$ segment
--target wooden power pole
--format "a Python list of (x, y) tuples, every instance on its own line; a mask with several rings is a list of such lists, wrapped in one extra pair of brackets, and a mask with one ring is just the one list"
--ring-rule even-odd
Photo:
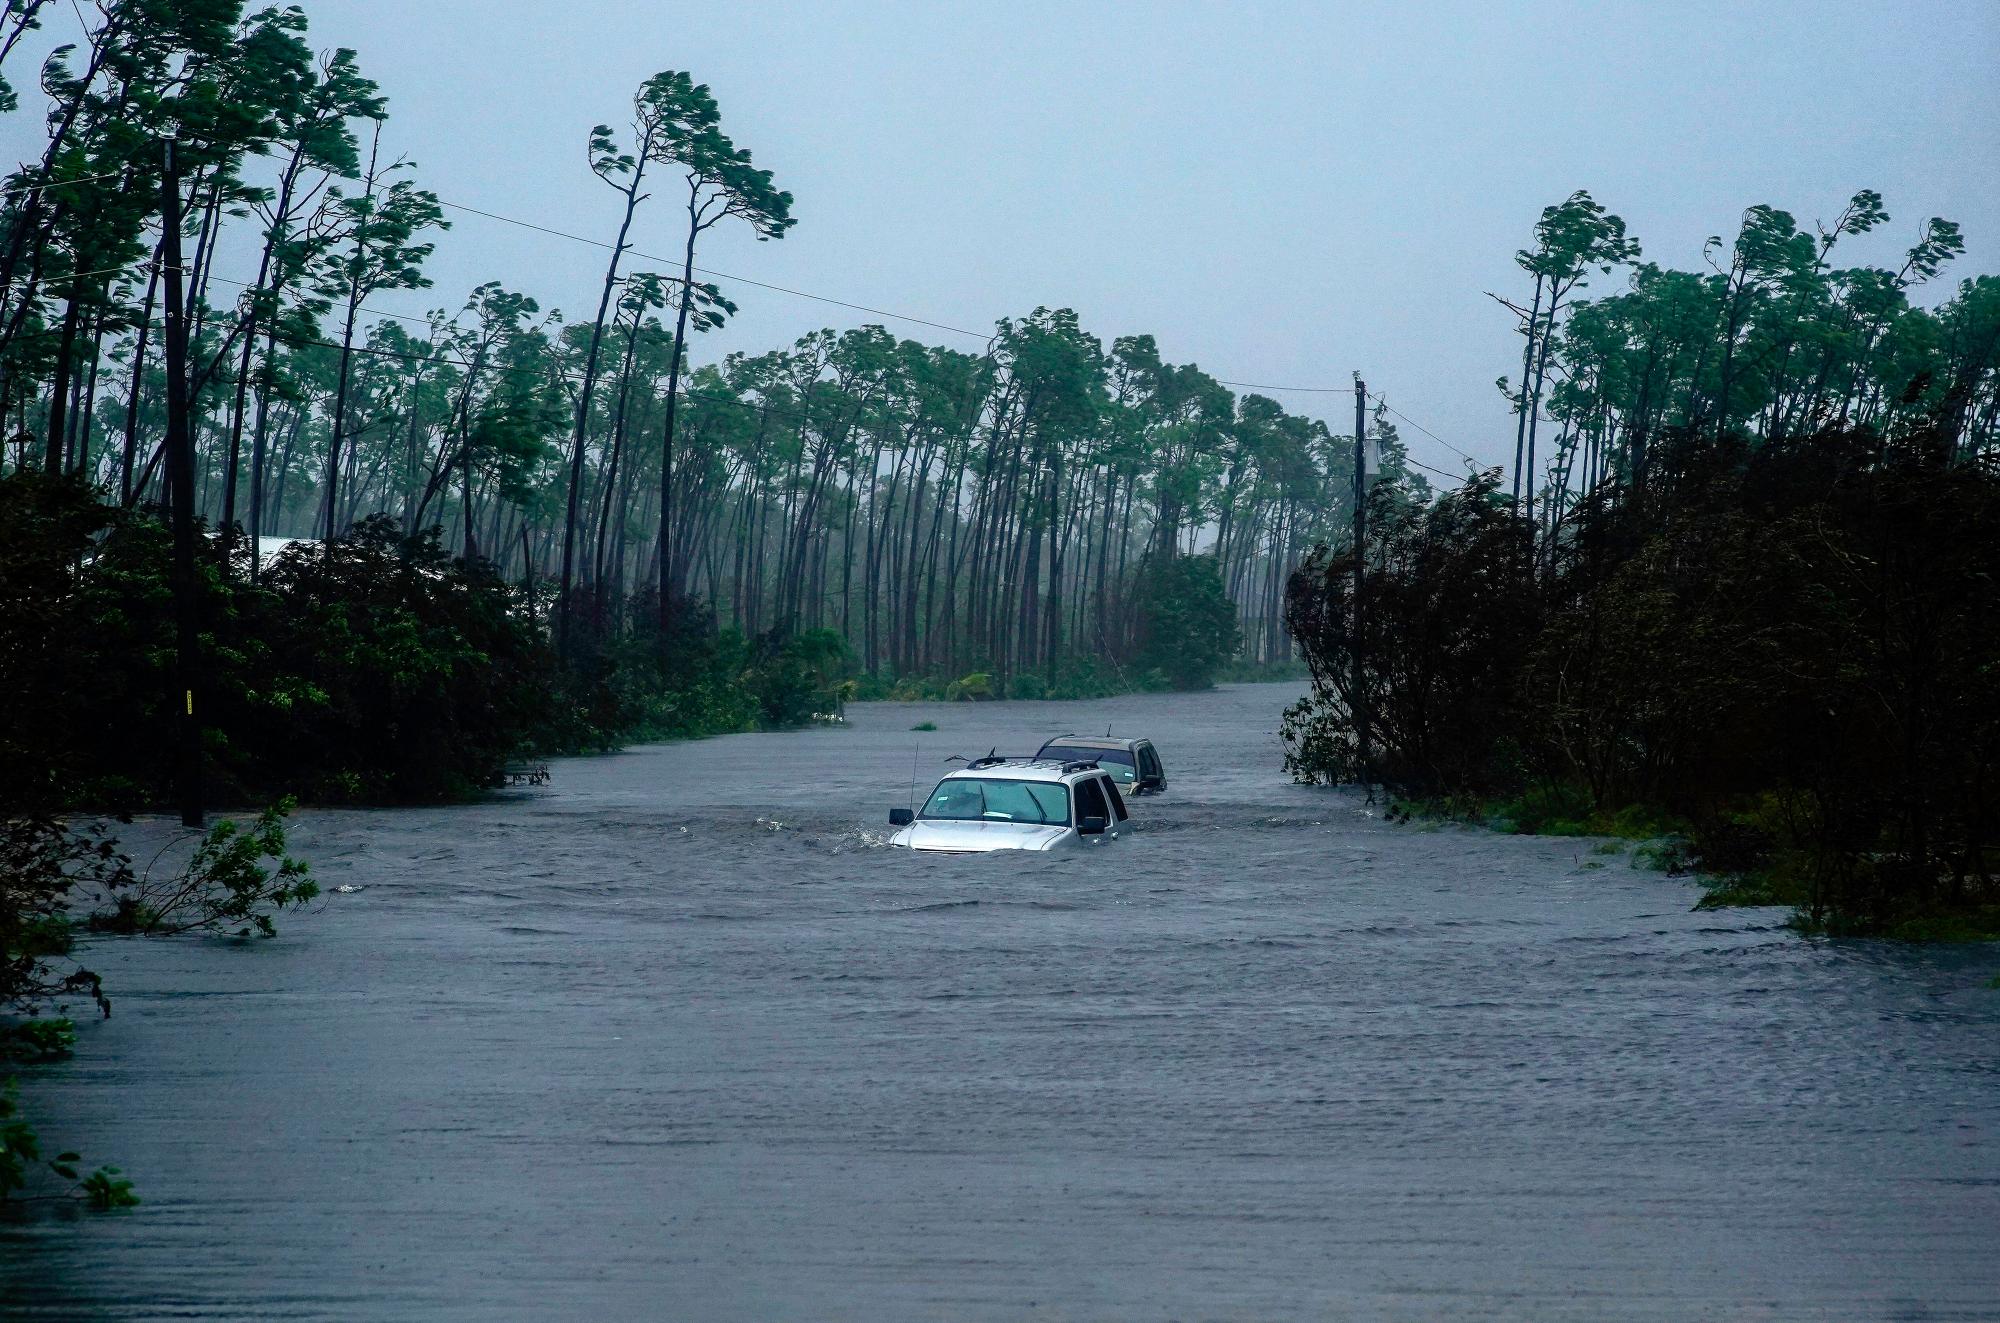
[(1366, 550), (1366, 409), (1367, 389), (1358, 371), (1354, 376), (1355, 422), (1353, 469), (1353, 543), (1355, 558), (1352, 617), (1351, 678), (1353, 701), (1352, 717), (1356, 733), (1358, 769), (1362, 783), (1372, 803), (1372, 780), (1369, 774), (1369, 718), (1362, 651), (1363, 598)]
[(183, 293), (180, 197), (174, 138), (163, 140), (162, 208), (165, 315), (164, 340), (167, 418), (165, 452), (173, 544), (172, 575), (176, 622), (176, 707), (178, 718), (176, 796), (184, 826), (203, 826), (202, 735), (197, 707), (199, 627), (195, 556), (194, 507), (195, 470), (187, 391), (187, 331)]

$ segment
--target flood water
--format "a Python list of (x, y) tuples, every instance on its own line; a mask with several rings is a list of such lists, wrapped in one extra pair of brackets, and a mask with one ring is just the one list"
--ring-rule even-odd
[[(1292, 685), (1083, 704), (856, 705), (850, 728), (736, 737), (557, 763), (553, 785), (465, 808), (301, 813), (294, 843), (334, 894), (268, 942), (113, 943), (92, 953), (116, 1000), (113, 1019), (81, 1025), (75, 1059), (25, 1076), (24, 1101), (55, 1139), (133, 1174), (145, 1204), (125, 1215), (37, 1213), (0, 1228), (0, 1313), (66, 1318), (425, 1319), (1963, 1319), (2000, 1317), (2000, 999), (1996, 950), (1805, 941), (1768, 910), (1691, 914), (1696, 888), (1575, 842), (1387, 825), (1350, 795), (1286, 784), (1275, 731)], [(1115, 846), (1065, 857), (915, 857), (881, 847), (887, 809), (927, 790), (948, 755), (1031, 749), (1045, 735), (1106, 724), (1159, 741), (1173, 782)]]

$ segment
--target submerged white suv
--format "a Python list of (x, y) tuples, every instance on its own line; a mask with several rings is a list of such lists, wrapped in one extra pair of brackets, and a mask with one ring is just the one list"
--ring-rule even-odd
[(1043, 851), (1102, 844), (1116, 839), (1129, 814), (1116, 783), (1104, 770), (1092, 762), (991, 757), (976, 759), (943, 778), (920, 809), (892, 808), (889, 822), (900, 829), (890, 841), (893, 845), (931, 852), (978, 853), (1011, 849)]

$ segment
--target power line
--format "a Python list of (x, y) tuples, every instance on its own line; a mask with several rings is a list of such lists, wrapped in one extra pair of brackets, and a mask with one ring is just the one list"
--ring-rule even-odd
[[(692, 266), (694, 272), (808, 300), (956, 334), (990, 344), (994, 337), (987, 333), (943, 323), (936, 320), (849, 301), (705, 267)], [(466, 204), (439, 198), (439, 205), (605, 251), (614, 250), (616, 244)], [(1218, 384), (1244, 390), (1308, 394), (1353, 395), (1354, 386), (1316, 386), (1280, 385), (1214, 378)], [(674, 260), (627, 245), (622, 252), (647, 261), (673, 264)], [(428, 325), (428, 319), (364, 308), (370, 313)], [(1470, 457), (1405, 416), (1397, 414), (1417, 428), (1470, 461)], [(668, 273), (663, 278), (679, 282), (679, 278)], [(244, 282), (226, 281), (246, 288)]]
[[(695, 265), (692, 270), (700, 274), (728, 280), (844, 308), (933, 328), (985, 341), (992, 339), (990, 335), (915, 316), (872, 307)], [(605, 250), (614, 249), (613, 244), (463, 204), (439, 199), (440, 205)], [(674, 260), (651, 254), (628, 245), (625, 252), (648, 261), (672, 264)]]
[[(375, 308), (365, 304), (357, 304), (357, 310), (374, 316), (399, 320), (429, 327), (436, 326), (429, 317), (391, 312)], [(210, 274), (207, 278), (244, 289), (269, 288), (223, 276)], [(455, 319), (458, 314), (454, 314), (454, 318), (444, 324), (450, 325), (455, 323)]]
[[(422, 355), (364, 346), (350, 346), (352, 353), (430, 364), (445, 364), (473, 370), (474, 363), (442, 354)], [(570, 385), (580, 385), (582, 380), (552, 369), (517, 368), (499, 364), (479, 364), (479, 370), (552, 379)], [(681, 397), (728, 405), (760, 412), (770, 412), (770, 404), (681, 388)], [(1476, 460), (1376, 396), (1376, 403), (1478, 468)], [(273, 337), (295, 347), (341, 348), (336, 341), (280, 335)], [(1253, 387), (1244, 382), (1218, 382), (1242, 388), (1352, 394), (1355, 388)], [(431, 327), (435, 324), (427, 318), (382, 311), (361, 305), (361, 311)], [(1465, 475), (1448, 473), (1404, 454), (1407, 463), (1453, 482), (1463, 481)], [(252, 284), (213, 274), (210, 278), (245, 289), (253, 288)], [(780, 411), (775, 415), (790, 421), (810, 421), (810, 415)], [(920, 420), (897, 416), (899, 422), (914, 425)]]
[(1216, 378), (1217, 384), (1252, 390), (1304, 393), (1353, 395), (1355, 387), (1324, 387), (1267, 385)]
[[(901, 313), (758, 280), (710, 268), (691, 267), (697, 273), (826, 304), (977, 339), (990, 345), (993, 336), (910, 314)], [(461, 203), (438, 198), (439, 205), (602, 250), (611, 251), (616, 246), (597, 239)], [(1215, 378), (1218, 384), (1241, 390), (1327, 395), (1353, 395), (1354, 386), (1331, 387), (1270, 384)], [(1382, 402), (1388, 411), (1476, 467), (1479, 461), (1405, 414)], [(431, 318), (390, 312), (360, 304), (361, 311), (429, 327)], [(647, 261), (669, 263), (673, 261), (628, 245), (622, 251)], [(242, 288), (253, 288), (249, 283), (211, 274), (210, 278)], [(1440, 470), (1419, 464), (1431, 472), (1450, 477)]]
[(32, 192), (62, 187), (68, 185), (122, 177), (123, 172), (109, 172), (102, 174), (72, 178), (50, 179), (38, 184), (25, 185), (12, 188), (0, 189), (0, 195), (9, 195), (25, 192)]
[(1409, 464), (1455, 483), (1463, 483), (1469, 475), (1463, 474), (1452, 474), (1428, 465), (1405, 454), (1402, 461)]
[[(703, 275), (728, 280), (831, 305), (941, 330), (990, 343), (992, 335), (909, 314), (873, 307), (713, 269), (696, 266), (691, 269)], [(607, 251), (614, 249), (614, 244), (465, 204), (439, 199), (440, 205)], [(1273, 385), (1217, 378), (1219, 384), (1241, 389), (1298, 393), (1353, 395), (1353, 386), (1336, 387)], [(660, 257), (628, 245), (624, 251), (647, 261), (672, 263), (674, 259)]]
[(1385, 410), (1399, 418), (1425, 435), (1456, 454), (1477, 468), (1484, 467), (1476, 458), (1441, 437), (1423, 425), (1391, 406), (1378, 395), (1377, 400)]
[[(371, 357), (386, 358), (431, 365), (449, 365), (466, 369), (551, 380), (574, 386), (581, 384), (581, 379), (553, 368), (539, 369), (492, 363), (477, 363), (443, 353), (426, 355), (362, 345), (350, 345), (346, 352)], [(769, 403), (697, 391), (683, 385), (677, 394), (682, 398), (729, 405), (756, 412), (766, 412), (788, 421), (811, 422), (811, 415), (773, 409)], [(270, 337), (291, 347), (315, 347), (339, 350), (343, 348), (339, 341), (275, 332)], [(915, 425), (922, 420), (894, 415), (899, 422)], [(164, 324), (156, 319), (149, 324), (158, 329)]]

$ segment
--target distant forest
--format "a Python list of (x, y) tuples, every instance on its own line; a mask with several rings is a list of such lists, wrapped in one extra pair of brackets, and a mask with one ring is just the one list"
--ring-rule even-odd
[[(197, 513), (217, 533), (322, 539), (382, 512), (408, 535), (436, 527), (446, 548), (485, 559), (546, 619), (566, 659), (598, 653), (665, 602), (697, 601), (747, 636), (834, 629), (865, 676), (949, 678), (989, 671), (1001, 689), (1161, 665), (1147, 650), (1147, 595), (1201, 593), (1212, 578), (1233, 605), (1248, 662), (1289, 659), (1282, 618), (1283, 579), (1300, 555), (1349, 519), (1353, 444), (1260, 395), (1238, 395), (1198, 368), (1166, 363), (1149, 335), (1101, 342), (1064, 309), (1001, 320), (983, 353), (900, 340), (879, 326), (815, 333), (788, 347), (700, 363), (699, 338), (736, 311), (725, 292), (696, 269), (702, 236), (728, 226), (779, 240), (792, 225), (791, 198), (726, 135), (708, 89), (675, 72), (638, 88), (627, 124), (577, 127), (579, 201), (604, 215), (605, 276), (581, 316), (566, 316), (491, 281), (422, 319), (377, 314), (378, 295), (429, 286), (424, 267), (451, 214), (393, 149), (385, 101), (348, 50), (315, 57), (301, 11), (210, 3), (104, 5), (87, 43), (60, 52), (39, 77), (49, 138), (43, 157), (8, 176), (0, 279), (0, 415), (8, 420), (7, 464), (77, 474), (126, 508), (164, 501), (167, 375), (163, 338), (162, 140), (176, 139)], [(629, 251), (639, 231), (673, 234), (678, 266), (644, 271)], [(11, 6), (3, 57), (49, 9)], [(1378, 425), (1388, 467), (1402, 472), (1402, 449), (1385, 417)]]

